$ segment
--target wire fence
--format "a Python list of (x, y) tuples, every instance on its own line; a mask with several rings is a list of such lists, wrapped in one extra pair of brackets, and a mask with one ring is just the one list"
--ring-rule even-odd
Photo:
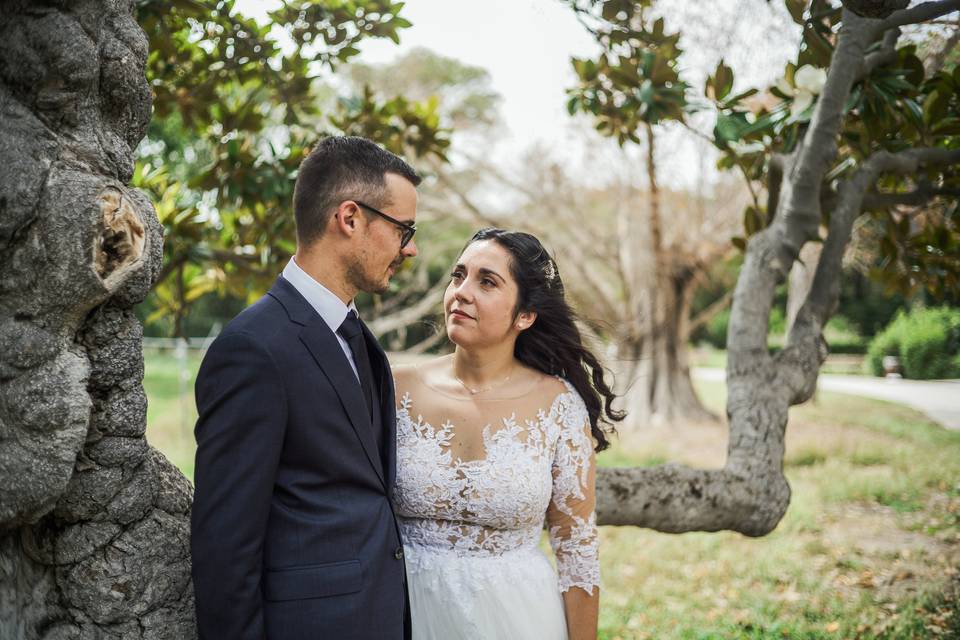
[(179, 422), (181, 433), (185, 435), (192, 434), (195, 411), (193, 404), (193, 377), (195, 373), (194, 366), (190, 361), (192, 357), (202, 356), (217, 336), (221, 327), (216, 325), (207, 337), (181, 337), (177, 338), (143, 337), (143, 349), (145, 357), (149, 354), (172, 354), (176, 369)]

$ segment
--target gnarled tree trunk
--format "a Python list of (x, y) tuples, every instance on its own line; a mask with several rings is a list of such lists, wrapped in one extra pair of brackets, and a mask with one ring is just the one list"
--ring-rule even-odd
[(188, 537), (191, 487), (184, 477), (145, 441), (146, 399), (143, 389), (142, 329), (131, 308), (146, 296), (162, 262), (162, 230), (149, 201), (127, 185), (133, 171), (133, 150), (143, 136), (150, 116), (151, 98), (144, 74), (148, 42), (133, 18), (133, 0), (88, 0), (84, 2), (5, 0), (0, 4), (0, 283), (0, 638), (120, 638), (179, 639), (195, 637)]

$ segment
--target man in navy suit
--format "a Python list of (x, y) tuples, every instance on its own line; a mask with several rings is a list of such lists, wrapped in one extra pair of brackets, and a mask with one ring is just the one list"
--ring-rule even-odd
[(297, 227), (297, 251), (269, 293), (232, 320), (209, 348), (196, 379), (197, 443), (191, 549), (199, 638), (206, 640), (397, 640), (410, 637), (403, 547), (390, 501), (396, 470), (394, 389), (388, 361), (374, 337), (356, 315), (353, 299), (359, 291), (382, 292), (405, 258), (417, 256), (413, 237), (420, 177), (408, 164), (370, 141), (353, 137), (333, 137), (322, 140), (300, 166), (293, 201)]

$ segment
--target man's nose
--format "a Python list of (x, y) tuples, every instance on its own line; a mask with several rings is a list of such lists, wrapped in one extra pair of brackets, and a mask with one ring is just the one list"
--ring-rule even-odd
[(401, 255), (412, 258), (418, 256), (418, 251), (415, 240), (411, 239), (409, 243), (401, 250)]

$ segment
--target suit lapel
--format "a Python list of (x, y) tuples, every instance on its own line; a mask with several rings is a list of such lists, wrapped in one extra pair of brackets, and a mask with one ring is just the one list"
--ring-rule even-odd
[(367, 458), (386, 488), (384, 475), (371, 424), (369, 414), (362, 390), (334, 334), (321, 318), (317, 317), (317, 321), (303, 328), (300, 333), (300, 339), (306, 346), (321, 369), (327, 377), (338, 395), (341, 402), (360, 441)]
[(384, 487), (388, 489), (383, 468), (377, 448), (366, 404), (361, 387), (335, 335), (331, 329), (292, 285), (281, 277), (270, 291), (270, 295), (277, 299), (287, 311), (292, 322), (303, 325), (298, 336), (336, 392), (367, 457)]

